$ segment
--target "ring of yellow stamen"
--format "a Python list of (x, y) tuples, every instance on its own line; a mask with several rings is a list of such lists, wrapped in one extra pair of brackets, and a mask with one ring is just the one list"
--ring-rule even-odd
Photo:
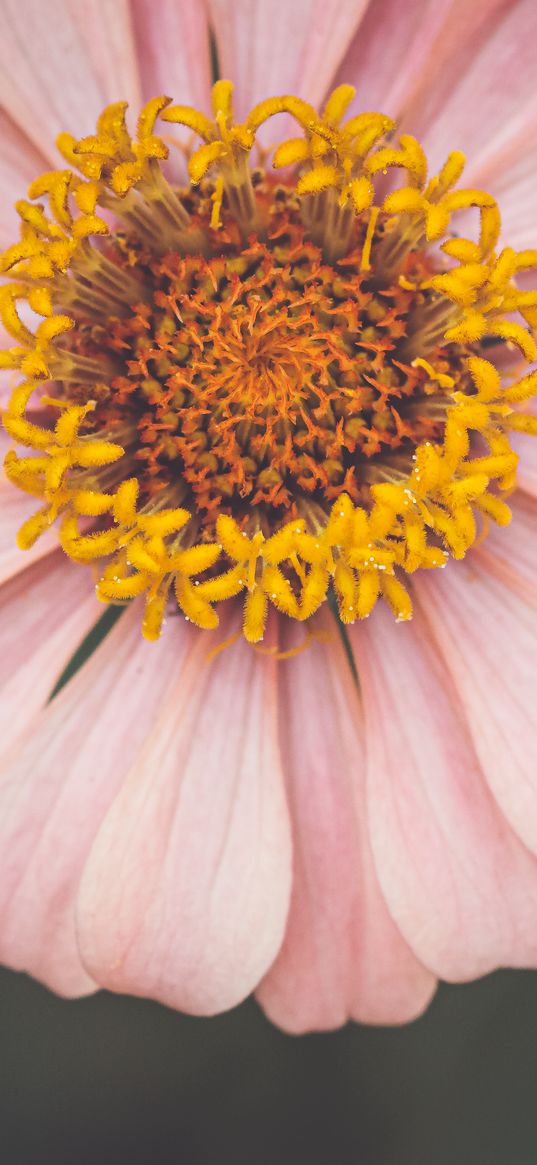
[[(18, 544), (25, 549), (58, 518), (61, 546), (75, 561), (99, 566), (98, 597), (108, 603), (145, 596), (144, 636), (158, 639), (172, 593), (182, 613), (200, 628), (216, 627), (219, 602), (244, 595), (243, 635), (253, 644), (262, 639), (270, 603), (283, 615), (306, 623), (333, 591), (343, 623), (368, 616), (382, 597), (400, 620), (411, 617), (408, 575), (463, 557), (479, 536), (479, 519), (506, 525), (511, 515), (505, 500), (515, 485), (517, 458), (510, 444), (510, 432), (537, 433), (536, 416), (519, 411), (537, 390), (537, 372), (503, 388), (495, 366), (478, 353), (480, 340), (494, 338), (518, 349), (528, 364), (536, 360), (537, 293), (518, 289), (517, 273), (537, 265), (537, 251), (496, 250), (501, 220), (493, 197), (479, 190), (456, 188), (464, 166), (463, 154), (452, 152), (438, 175), (428, 179), (424, 150), (409, 134), (392, 143), (393, 122), (379, 113), (361, 113), (344, 121), (355, 90), (340, 85), (319, 113), (301, 99), (286, 95), (260, 102), (242, 124), (234, 124), (231, 83), (221, 80), (213, 91), (213, 118), (159, 96), (144, 106), (133, 137), (127, 127), (125, 102), (107, 107), (94, 134), (82, 139), (61, 135), (59, 144), (70, 168), (47, 172), (31, 184), (28, 199), (17, 203), (22, 235), (2, 256), (1, 269), (12, 280), (0, 288), (0, 319), (16, 343), (0, 357), (0, 367), (22, 372), (3, 419), (8, 434), (31, 455), (7, 454), (6, 472), (13, 484), (39, 499), (40, 508), (19, 531)], [(353, 310), (345, 280), (345, 265), (356, 263), (360, 278), (371, 280), (372, 314), (361, 340), (373, 353), (367, 389), (376, 408), (377, 442), (397, 412), (388, 391), (400, 392), (400, 381), (379, 378), (387, 287), (393, 284), (413, 302), (407, 330), (392, 310), (388, 345), (401, 341), (395, 357), (424, 390), (409, 406), (408, 432), (398, 413), (403, 443), (417, 434), (420, 408), (433, 425), (432, 440), (415, 439), (412, 459), (376, 461), (367, 447), (360, 490), (321, 487), (321, 473), (309, 495), (304, 482), (289, 504), (290, 520), (271, 526), (266, 495), (259, 489), (251, 519), (222, 498), (220, 512), (208, 522), (192, 483), (158, 479), (163, 463), (160, 453), (150, 464), (156, 488), (140, 488), (136, 429), (129, 413), (122, 422), (110, 403), (116, 380), (125, 396), (134, 390), (128, 376), (117, 376), (114, 358), (132, 327), (137, 370), (146, 358), (135, 336), (150, 327), (149, 293), (143, 279), (150, 261), (163, 269), (175, 253), (186, 271), (190, 256), (200, 255), (198, 276), (211, 290), (182, 308), (170, 292), (153, 302), (173, 314), (164, 321), (157, 364), (194, 304), (199, 320), (214, 311), (221, 328), (227, 308), (223, 287), (226, 263), (233, 279), (229, 299), (235, 308), (254, 253), (287, 255), (285, 247), (301, 261), (310, 263), (316, 246), (339, 306), (323, 305), (322, 326), (303, 315), (318, 402), (300, 397), (301, 384), (274, 382), (273, 407), (304, 412), (306, 429), (300, 438), (313, 465), (320, 449), (319, 412), (333, 419), (334, 444), (354, 441), (364, 416), (344, 432), (342, 401), (357, 365)], [(298, 200), (306, 241), (278, 218), (277, 193), (258, 195), (247, 163), (260, 126), (279, 112), (291, 115), (302, 133), (277, 147), (273, 166), (299, 168), (287, 201)], [(189, 173), (200, 194), (179, 196), (159, 168), (169, 149), (156, 131), (157, 120), (187, 126), (203, 141), (189, 159)], [(193, 380), (166, 365), (163, 375), (173, 408), (186, 389), (197, 393), (196, 441), (205, 440), (212, 401), (201, 381), (203, 360)], [(456, 212), (471, 208), (479, 213), (478, 239), (448, 238), (441, 244), (446, 267), (418, 261), (427, 242), (443, 240)], [(328, 396), (322, 399), (312, 355), (344, 316), (342, 350), (326, 347)], [(217, 403), (228, 433), (248, 431), (256, 409), (239, 418), (231, 389), (231, 405)], [(229, 314), (228, 327), (239, 347), (264, 317), (261, 303), (240, 324)], [(402, 186), (377, 201), (375, 178), (396, 167), (407, 173)], [(135, 392), (164, 397), (164, 384), (145, 374)], [(285, 283), (283, 322), (297, 315), (298, 299)], [(104, 362), (94, 355), (107, 324), (113, 340)], [(37, 388), (55, 381), (54, 395), (40, 395), (38, 414), (28, 414)], [(200, 452), (197, 470), (208, 481), (214, 450)], [(329, 438), (322, 451), (326, 483), (335, 471)], [(122, 221), (122, 233), (111, 231), (101, 207)], [(25, 303), (42, 319), (33, 331), (26, 321)], [(147, 432), (170, 428), (173, 421), (161, 415)], [(214, 186), (203, 189), (208, 171), (215, 172)], [(285, 349), (285, 330), (278, 334), (278, 354)], [(246, 491), (243, 469), (236, 482)]]

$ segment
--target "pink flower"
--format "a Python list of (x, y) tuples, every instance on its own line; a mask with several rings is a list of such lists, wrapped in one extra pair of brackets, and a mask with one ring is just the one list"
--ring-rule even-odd
[[(315, 617), (313, 642), (302, 652), (303, 628), (271, 609), (261, 651), (242, 641), (212, 652), (237, 630), (239, 599), (229, 598), (216, 631), (173, 617), (159, 641), (149, 646), (140, 635), (137, 599), (58, 695), (46, 702), (61, 673), (101, 613), (90, 570), (67, 560), (50, 530), (22, 555), (14, 533), (36, 506), (7, 480), (0, 484), (1, 727), (4, 753), (0, 776), (0, 958), (69, 997), (103, 988), (152, 997), (194, 1014), (211, 1014), (233, 1006), (254, 990), (269, 1018), (290, 1032), (336, 1027), (349, 1018), (376, 1023), (403, 1023), (419, 1014), (432, 997), (437, 978), (466, 981), (501, 965), (537, 967), (537, 795), (535, 682), (537, 677), (537, 452), (527, 431), (513, 437), (521, 459), (511, 527), (497, 530), (446, 569), (412, 573), (413, 620), (398, 625), (386, 605), (346, 628), (347, 650), (326, 605)], [(266, 95), (292, 92), (318, 107), (334, 84), (356, 82), (360, 109), (379, 109), (424, 144), (434, 174), (453, 148), (466, 150), (468, 186), (489, 189), (501, 204), (504, 239), (514, 248), (531, 248), (535, 214), (535, 88), (532, 76), (537, 10), (531, 0), (437, 1), (298, 0), (282, 7), (267, 0), (210, 0), (208, 16), (196, 0), (100, 0), (92, 5), (4, 0), (2, 63), (1, 245), (8, 248), (17, 237), (14, 203), (38, 173), (57, 166), (56, 134), (91, 135), (102, 106), (125, 98), (135, 109), (158, 92), (208, 112), (210, 108), (209, 24), (214, 29), (220, 76), (234, 78), (237, 122)], [(266, 148), (282, 138), (276, 121), (260, 131)], [(5, 404), (14, 374), (2, 374)]]

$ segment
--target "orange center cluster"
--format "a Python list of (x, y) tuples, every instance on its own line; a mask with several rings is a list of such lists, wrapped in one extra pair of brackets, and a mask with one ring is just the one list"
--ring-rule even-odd
[[(349, 253), (331, 266), (314, 243), (305, 238), (295, 193), (280, 186), (257, 196), (267, 215), (260, 234), (243, 241), (234, 221), (226, 215), (218, 234), (218, 254), (190, 256), (171, 251), (159, 256), (130, 239), (109, 244), (109, 258), (141, 275), (145, 298), (104, 326), (80, 317), (69, 341), (74, 355), (103, 361), (103, 381), (94, 388), (97, 405), (88, 420), (96, 431), (112, 431), (120, 422), (135, 461), (143, 500), (164, 492), (172, 504), (192, 505), (207, 531), (213, 529), (218, 514), (226, 511), (245, 524), (255, 514), (266, 533), (301, 512), (302, 503), (331, 502), (344, 490), (356, 503), (366, 499), (368, 484), (382, 477), (390, 463), (408, 468), (417, 443), (441, 437), (446, 417), (442, 389), (407, 354), (414, 319), (418, 319), (428, 293), (414, 288), (430, 273), (424, 255), (412, 252), (406, 257), (405, 279), (384, 285), (362, 269), (364, 226), (357, 224)], [(196, 222), (210, 242), (213, 233), (200, 198)], [(436, 366), (441, 368), (444, 354), (439, 346), (433, 355)]]

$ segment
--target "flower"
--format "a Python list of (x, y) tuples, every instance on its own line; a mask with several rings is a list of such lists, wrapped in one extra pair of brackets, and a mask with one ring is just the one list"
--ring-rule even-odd
[[(428, 1003), (438, 977), (467, 980), (501, 964), (536, 965), (537, 831), (533, 687), (536, 641), (534, 383), (536, 295), (523, 282), (537, 255), (530, 250), (532, 97), (527, 92), (533, 7), (489, 0), (469, 12), (458, 3), (300, 3), (276, 17), (270, 3), (212, 0), (210, 11), (221, 75), (235, 79), (209, 88), (209, 30), (203, 7), (186, 3), (101, 3), (82, 15), (58, 0), (53, 28), (49, 7), (6, 5), (3, 183), (23, 225), (2, 219), (6, 283), (0, 295), (6, 329), (5, 472), (0, 538), (3, 668), (1, 805), (0, 956), (68, 996), (104, 987), (153, 997), (193, 1013), (214, 1014), (255, 991), (268, 1016), (290, 1031), (335, 1027), (349, 1017), (388, 1024), (413, 1018)], [(97, 649), (50, 701), (65, 667), (102, 612), (97, 600), (128, 605), (107, 608)], [(249, 155), (276, 145), (282, 183), (251, 173)], [(351, 81), (377, 114), (350, 109)], [(185, 148), (193, 188), (178, 199)], [(496, 196), (502, 195), (506, 245), (499, 244)], [(131, 137), (122, 99), (142, 113)], [(468, 186), (461, 188), (462, 146), (469, 153)], [(52, 143), (55, 133), (67, 164), (58, 169)]]

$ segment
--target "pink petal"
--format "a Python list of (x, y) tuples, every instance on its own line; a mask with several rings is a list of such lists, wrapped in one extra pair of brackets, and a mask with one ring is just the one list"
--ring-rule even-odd
[(503, 166), (495, 166), (490, 175), (490, 190), (498, 200), (502, 217), (502, 230), (507, 243), (516, 248), (530, 248), (535, 245), (535, 191), (537, 179), (537, 136), (534, 125), (533, 138), (526, 134), (521, 135), (524, 140), (513, 142), (513, 157), (506, 159)]
[(535, 699), (537, 676), (537, 611), (484, 567), (476, 553), (463, 563), (450, 563), (440, 578), (416, 578), (416, 591), (452, 676), (465, 710), (475, 749), (492, 792), (512, 828), (532, 851), (537, 851), (537, 768), (535, 764), (535, 743), (537, 731), (537, 705)]
[(158, 644), (149, 646), (140, 635), (139, 606), (125, 614), (90, 660), (34, 722), (23, 744), (12, 751), (0, 773), (0, 959), (16, 969), (26, 970), (62, 994), (73, 995), (94, 989), (95, 985), (80, 961), (76, 940), (74, 906), (78, 884), (90, 846), (108, 808), (151, 731), (157, 713), (193, 639), (193, 632), (179, 619)]
[(455, 0), (437, 0), (433, 3), (415, 0), (371, 0), (338, 71), (336, 82), (354, 84), (357, 88), (356, 107), (369, 110), (377, 110), (397, 119), (401, 116), (429, 63), (429, 53), (436, 49), (438, 37), (453, 6)]
[[(243, 118), (255, 103), (269, 96), (292, 92), (314, 103), (320, 103), (328, 90), (367, 5), (367, 0), (346, 0), (345, 5), (336, 0), (296, 0), (292, 3), (275, 7), (272, 0), (209, 0), (209, 8), (216, 35), (220, 75), (234, 81), (236, 85), (236, 114)], [(260, 135), (264, 142), (277, 141), (283, 132), (281, 119), (275, 118)], [(297, 134), (291, 125), (290, 132)]]
[[(328, 642), (313, 645), (296, 658), (280, 664), (280, 714), (282, 749), (294, 830), (294, 874), (290, 913), (283, 948), (259, 989), (257, 997), (272, 1020), (291, 1033), (338, 1027), (350, 1017), (372, 1023), (399, 1023), (415, 1017), (430, 1000), (435, 980), (417, 961), (390, 918), (376, 878), (365, 819), (364, 784), (365, 770), (362, 713), (357, 691), (332, 617), (316, 624)], [(288, 634), (285, 646), (297, 643), (304, 634), (299, 629)]]
[(195, 644), (132, 771), (98, 835), (84, 873), (78, 904), (79, 943), (87, 970), (103, 987), (153, 997), (188, 1012), (210, 1014), (234, 1005), (254, 988), (276, 955), (282, 940), (288, 907), (291, 857), (288, 818), (276, 736), (276, 665), (241, 641), (209, 661), (207, 633), (197, 633)]
[(108, 102), (124, 99), (139, 106), (139, 87), (133, 43), (128, 0), (32, 0), (22, 4), (15, 0), (4, 0), (0, 57), (0, 101), (9, 115), (55, 166), (59, 162), (53, 142), (60, 131), (67, 130), (79, 136), (93, 132), (97, 115)]
[[(178, 4), (175, 0), (160, 0), (157, 11), (153, 0), (130, 0), (143, 91), (145, 100), (160, 94), (171, 96), (177, 103), (191, 105), (208, 113), (211, 108), (211, 80), (210, 41), (207, 14), (203, 3)], [(190, 131), (179, 126), (161, 125), (160, 130), (170, 148), (170, 155), (165, 167), (169, 181), (184, 184), (186, 179), (186, 159), (182, 150), (194, 141), (199, 142)]]
[(78, 646), (103, 612), (103, 606), (94, 598), (91, 573), (85, 568), (71, 563), (58, 551), (20, 573), (0, 588), (0, 639), (2, 646), (0, 657), (0, 734), (3, 755), (7, 754), (11, 745), (27, 727), (32, 718), (47, 700), (53, 687)]
[(152, 0), (131, 0), (131, 10), (144, 99), (163, 94), (171, 96), (176, 103), (191, 104), (208, 112), (210, 108), (211, 75), (209, 29), (204, 3), (177, 4), (176, 0), (160, 0), (157, 8)]
[(425, 619), (418, 609), (411, 624), (400, 627), (386, 608), (362, 625), (349, 630), (363, 689), (367, 737), (368, 777), (368, 806), (372, 845), (379, 879), (391, 913), (418, 958), (444, 979), (471, 979), (501, 965), (537, 965), (537, 862), (507, 826), (481, 772), (456, 689), (432, 639)]
[(450, 149), (463, 149), (470, 159), (467, 174), (470, 183), (489, 181), (491, 166), (500, 172), (503, 152), (525, 127), (527, 131), (535, 117), (536, 105), (533, 47), (537, 30), (537, 11), (532, 0), (475, 0), (469, 5), (463, 0), (455, 0), (437, 42), (429, 53), (427, 68), (422, 71), (421, 80), (405, 113), (404, 127), (416, 134), (427, 148), (432, 171), (443, 163)]
[(484, 569), (501, 579), (531, 605), (537, 606), (537, 541), (535, 534), (537, 527), (537, 498), (519, 490), (511, 501), (513, 519), (508, 529), (500, 528), (491, 523), (486, 539), (475, 552), (478, 562)]
[[(26, 196), (27, 188), (31, 181), (47, 167), (42, 155), (11, 120), (4, 110), (0, 110), (0, 139), (2, 143), (0, 154), (0, 247), (5, 248), (19, 239), (20, 218), (14, 208), (15, 201)], [(2, 347), (6, 346), (5, 334), (2, 329), (0, 341)], [(14, 344), (15, 340), (9, 339), (6, 344)]]

